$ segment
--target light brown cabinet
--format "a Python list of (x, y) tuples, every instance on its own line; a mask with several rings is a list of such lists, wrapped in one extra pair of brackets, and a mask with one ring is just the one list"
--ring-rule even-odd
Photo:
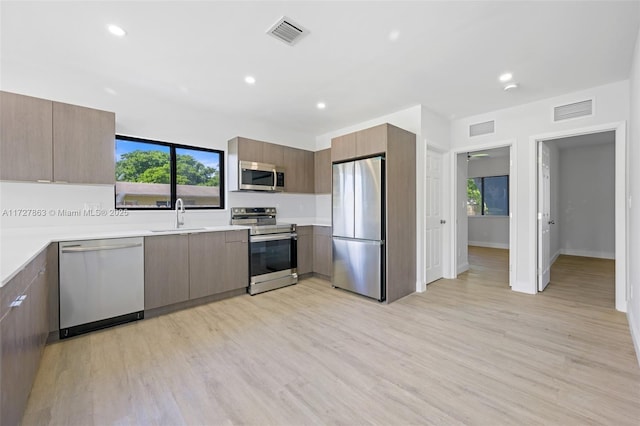
[(53, 102), (53, 172), (54, 180), (73, 183), (100, 184), (115, 184), (115, 114), (110, 112), (56, 102)]
[(299, 226), (297, 229), (297, 271), (298, 275), (308, 274), (313, 272), (313, 226)]
[(236, 161), (242, 161), (265, 162), (263, 156), (265, 142), (255, 140), (241, 137), (237, 137), (229, 141), (229, 153), (236, 156)]
[(48, 333), (48, 299), (46, 250), (43, 250), (37, 257), (2, 288), (2, 304), (0, 310), (0, 345), (1, 349), (0, 368), (0, 424), (12, 425), (20, 423), (38, 368)]
[(327, 148), (328, 149), (321, 150), (314, 153), (314, 192), (317, 194), (326, 194), (332, 192), (332, 172), (331, 149)]
[(220, 232), (195, 233), (189, 235), (189, 299), (195, 299), (241, 288), (246, 288), (248, 284), (248, 231), (226, 231)]
[(51, 181), (53, 177), (52, 158), (53, 143), (52, 130), (52, 101), (0, 91), (0, 179), (5, 180), (33, 181), (42, 180)]
[(189, 300), (189, 234), (183, 234), (179, 235), (166, 235), (145, 237), (144, 245), (145, 297), (145, 310), (147, 310)]
[(331, 162), (341, 161), (354, 158), (356, 157), (356, 133), (351, 133), (346, 135), (340, 136), (332, 139), (331, 148)]
[(314, 161), (313, 152), (295, 148), (285, 147), (284, 152), (285, 184), (285, 192), (296, 193), (314, 193)]
[(415, 134), (389, 124), (383, 124), (332, 139), (332, 161), (341, 161), (381, 154), (385, 155), (386, 199), (386, 223), (385, 252), (386, 257), (385, 270), (387, 286), (387, 302), (391, 302), (415, 291), (416, 281), (416, 171)]
[(284, 146), (266, 142), (264, 141), (262, 151), (262, 162), (269, 164), (272, 164), (278, 167), (282, 167), (285, 165), (284, 154), (287, 147)]
[(108, 112), (5, 92), (0, 92), (0, 155), (0, 179), (7, 180), (34, 181), (40, 180), (92, 184), (113, 184), (115, 180), (115, 114)]
[(331, 277), (332, 273), (332, 242), (331, 227), (327, 226), (313, 226), (313, 242), (314, 246), (313, 253), (313, 268), (314, 272), (326, 277)]

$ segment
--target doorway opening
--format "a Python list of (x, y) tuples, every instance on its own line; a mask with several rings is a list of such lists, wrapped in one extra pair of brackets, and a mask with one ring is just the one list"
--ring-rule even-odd
[(513, 240), (514, 234), (512, 225), (515, 196), (515, 186), (512, 143), (497, 143), (480, 148), (476, 147), (456, 152), (455, 169), (455, 240), (455, 276), (469, 270), (469, 274), (481, 275), (498, 286), (510, 287), (512, 282)]
[[(575, 131), (536, 139), (537, 162), (536, 221), (536, 277), (537, 291), (551, 291), (556, 281), (567, 282), (565, 275), (554, 277), (554, 262), (560, 264), (559, 269), (565, 270), (567, 265), (582, 265), (576, 270), (576, 276), (586, 273), (592, 280), (583, 279), (575, 283), (585, 286), (601, 286), (602, 297), (618, 310), (626, 311), (626, 243), (625, 238), (626, 220), (625, 201), (626, 171), (624, 125), (612, 125), (580, 132)], [(576, 287), (573, 293), (578, 294), (581, 290)]]

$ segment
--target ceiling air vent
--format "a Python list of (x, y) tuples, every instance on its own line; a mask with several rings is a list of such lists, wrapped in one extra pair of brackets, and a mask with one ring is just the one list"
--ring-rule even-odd
[(554, 111), (553, 118), (554, 122), (575, 118), (586, 116), (589, 116), (593, 114), (593, 99), (583, 101), (560, 106), (554, 107)]
[(472, 137), (481, 135), (490, 134), (495, 132), (495, 120), (485, 122), (473, 124), (469, 126), (469, 136)]
[(308, 30), (307, 30), (287, 17), (281, 17), (266, 33), (278, 39), (291, 46), (297, 43), (302, 38), (308, 34)]

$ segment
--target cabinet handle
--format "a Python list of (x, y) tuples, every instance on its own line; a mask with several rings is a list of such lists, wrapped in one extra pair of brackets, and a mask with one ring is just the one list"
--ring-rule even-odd
[(25, 295), (22, 295), (15, 299), (10, 305), (10, 307), (19, 307), (22, 303), (27, 297), (26, 293)]

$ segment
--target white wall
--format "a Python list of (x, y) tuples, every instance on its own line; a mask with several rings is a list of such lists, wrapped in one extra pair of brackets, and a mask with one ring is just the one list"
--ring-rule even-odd
[(559, 216), (555, 219), (560, 225), (560, 246), (562, 254), (615, 259), (615, 144), (608, 144), (560, 149), (559, 174)]
[(640, 363), (640, 242), (640, 167), (637, 166), (640, 162), (640, 29), (636, 41), (630, 80), (630, 106), (631, 112), (630, 116), (627, 159), (628, 163), (629, 207), (628, 215), (629, 233), (628, 250), (629, 265), (628, 306), (628, 318), (639, 362)]
[[(485, 247), (509, 249), (509, 217), (505, 216), (470, 216), (468, 219), (468, 245)], [(510, 160), (509, 156), (493, 158), (479, 158), (468, 161), (468, 178), (506, 175), (510, 175)]]
[[(473, 151), (475, 147), (485, 145), (496, 141), (515, 140), (515, 163), (518, 165), (510, 179), (516, 186), (514, 225), (516, 247), (511, 247), (514, 256), (515, 278), (512, 283), (512, 290), (533, 294), (537, 292), (535, 279), (536, 249), (536, 206), (535, 195), (536, 181), (535, 148), (530, 142), (530, 137), (548, 133), (565, 131), (592, 126), (615, 123), (629, 119), (629, 81), (622, 81), (558, 97), (474, 116), (462, 118), (452, 122), (452, 149)], [(589, 98), (595, 98), (596, 113), (592, 116), (556, 123), (552, 122), (552, 107), (582, 100)], [(490, 120), (496, 120), (496, 133), (470, 138), (468, 132), (468, 125)]]

